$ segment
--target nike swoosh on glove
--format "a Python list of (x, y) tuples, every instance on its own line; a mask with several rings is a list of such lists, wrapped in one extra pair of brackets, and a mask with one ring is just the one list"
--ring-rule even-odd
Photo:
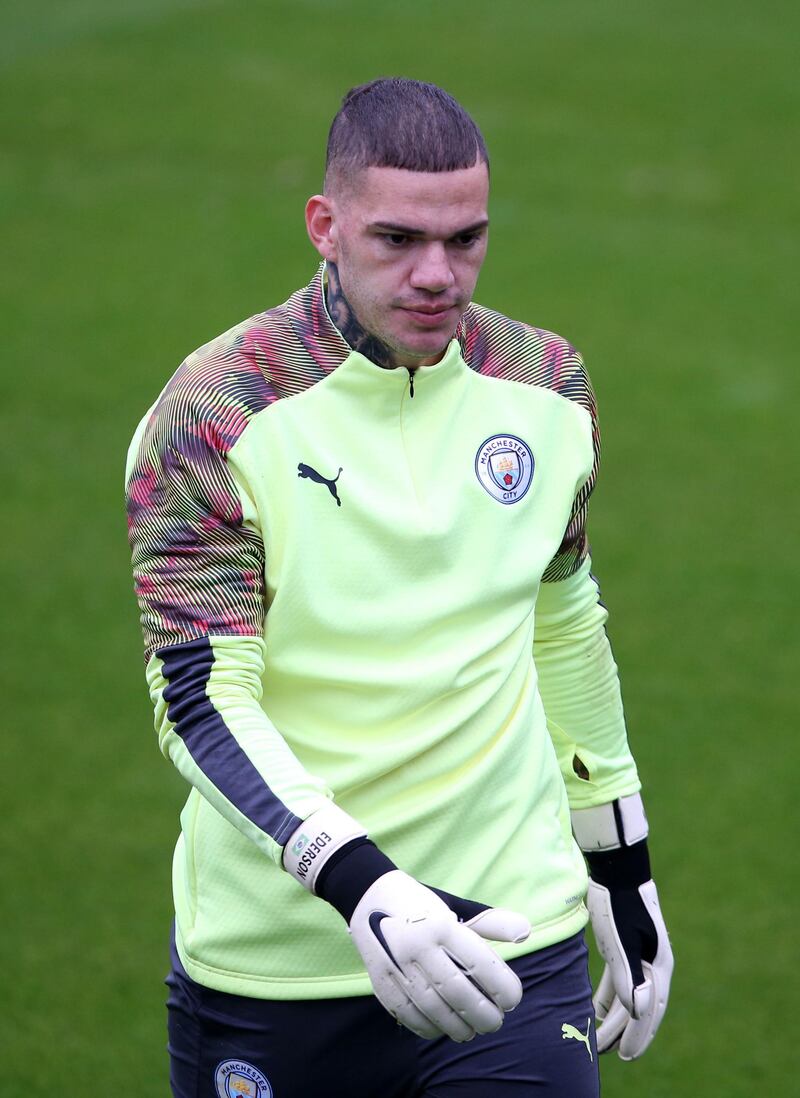
[(642, 1055), (652, 1041), (666, 1011), (674, 960), (651, 871), (647, 846), (647, 823), (639, 793), (610, 804), (572, 812), (573, 830), (589, 864), (590, 880), (586, 901), (597, 946), (606, 964), (593, 1001), (598, 1021), (597, 1046), (600, 1053), (616, 1049), (623, 1060), (633, 1060)]
[[(513, 970), (496, 954), (486, 940), (520, 942), (530, 934), (530, 924), (523, 915), (457, 897), (426, 886), (400, 870), (363, 834), (353, 836), (353, 820), (331, 803), (309, 817), (300, 830), (321, 853), (315, 854), (311, 890), (338, 909), (348, 923), (352, 940), (361, 955), (377, 999), (396, 1020), (420, 1036), (430, 1039), (445, 1035), (458, 1042), (499, 1029), (506, 1013), (518, 1005), (522, 996), (522, 985)], [(287, 842), (283, 865), (291, 872), (307, 843), (293, 856), (298, 841), (294, 837)], [(309, 874), (295, 875), (308, 886)]]
[[(349, 923), (352, 938), (365, 963), (377, 998), (397, 1020), (423, 1038), (434, 1038), (443, 1033), (455, 1041), (468, 1041), (478, 1033), (494, 1032), (502, 1025), (504, 1012), (514, 1009), (523, 997), (519, 978), (483, 939), (511, 942), (525, 940), (531, 929), (525, 917), (502, 909), (493, 909), (455, 897), (442, 898), (448, 894), (431, 890), (400, 870), (394, 870), (378, 878), (360, 900)], [(457, 909), (471, 909), (475, 913), (463, 921), (458, 920)]]

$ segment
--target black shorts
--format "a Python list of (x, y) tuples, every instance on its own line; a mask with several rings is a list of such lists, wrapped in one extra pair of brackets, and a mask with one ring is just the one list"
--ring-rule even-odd
[(261, 1000), (213, 991), (188, 978), (173, 949), (173, 970), (169, 976), (168, 1023), (173, 1098), (517, 1098), (550, 1096), (564, 1098), (597, 1098), (600, 1089), (586, 946), (582, 934), (509, 962), (523, 983), (524, 998), (496, 1033), (481, 1035), (461, 1045), (445, 1037), (426, 1041), (397, 1025), (374, 997), (292, 1001)]

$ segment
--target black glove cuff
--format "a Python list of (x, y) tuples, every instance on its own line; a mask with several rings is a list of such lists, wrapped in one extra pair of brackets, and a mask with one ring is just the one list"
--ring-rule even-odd
[(315, 883), (315, 893), (338, 910), (348, 924), (359, 901), (370, 886), (380, 877), (398, 867), (366, 836), (349, 841), (333, 854), (320, 870)]
[(630, 846), (623, 846), (617, 849), (602, 851), (590, 851), (585, 854), (592, 880), (612, 891), (621, 888), (637, 888), (652, 878), (646, 838)]

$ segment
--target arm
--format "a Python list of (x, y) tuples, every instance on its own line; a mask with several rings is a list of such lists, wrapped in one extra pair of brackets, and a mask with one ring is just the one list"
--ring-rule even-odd
[(537, 605), (537, 638), (533, 651), (549, 727), (567, 789), (576, 840), (586, 856), (590, 874), (587, 901), (595, 938), (606, 967), (594, 1001), (599, 1021), (598, 1048), (601, 1052), (617, 1048), (623, 1060), (640, 1057), (652, 1040), (666, 1010), (673, 959), (655, 884), (651, 877), (647, 840), (648, 828), (639, 792), (640, 782), (627, 740), (617, 670), (605, 630), (606, 614), (586, 560), (573, 577), (542, 587), (543, 606)]
[(380, 1002), (402, 1023), (426, 1038), (447, 1034), (460, 1041), (497, 1029), (522, 996), (518, 978), (483, 939), (520, 941), (530, 930), (525, 918), (427, 888), (400, 871), (367, 837), (364, 829), (334, 803), (324, 780), (307, 772), (262, 708), (265, 549), (255, 507), (235, 463), (225, 425), (242, 420), (242, 410), (225, 417), (179, 393), (166, 396), (138, 431), (131, 446), (126, 477), (133, 568), (145, 640), (148, 681), (161, 748), (188, 781), (230, 822), (310, 891), (331, 903), (345, 917)]
[(181, 392), (167, 395), (136, 434), (129, 453), (126, 480), (129, 527), (135, 587), (140, 607), (147, 665), (146, 673), (161, 750), (193, 786), (228, 820), (280, 865), (284, 842), (308, 814), (325, 803), (330, 793), (321, 779), (307, 773), (262, 709), (264, 548), (251, 502), (236, 482), (228, 465), (225, 442), (214, 429), (209, 412), (180, 399)]
[(586, 511), (599, 460), (599, 437), (593, 400), (591, 406), (596, 460), (589, 480), (577, 497), (562, 545), (545, 573), (536, 606), (534, 658), (549, 729), (566, 786), (575, 837), (587, 859), (590, 875), (587, 903), (595, 937), (606, 967), (594, 1001), (599, 1021), (598, 1050), (617, 1048), (622, 1059), (638, 1058), (651, 1042), (666, 1010), (673, 959), (651, 872), (647, 847), (648, 828), (639, 791), (640, 782), (627, 739), (618, 673), (605, 628), (608, 614), (591, 571), (585, 532)]

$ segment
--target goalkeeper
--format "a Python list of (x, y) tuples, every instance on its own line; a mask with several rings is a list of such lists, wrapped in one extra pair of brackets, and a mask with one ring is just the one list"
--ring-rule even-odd
[[(614, 1048), (631, 1060), (647, 1049), (666, 1007), (673, 960), (647, 856), (647, 825), (584, 528), (600, 445), (594, 397), (579, 354), (562, 339), (471, 301), (488, 242), (488, 155), (470, 115), (439, 87), (405, 79), (381, 79), (349, 91), (330, 127), (324, 190), (306, 204), (306, 230), (324, 262), (307, 287), (207, 344), (184, 361), (141, 422), (129, 450), (126, 483), (134, 575), (145, 640), (147, 677), (161, 748), (191, 785), (173, 861), (175, 925), (168, 1008), (172, 1090), (176, 1098), (413, 1098), (599, 1094), (597, 1051)], [(593, 1006), (582, 931), (589, 917), (606, 966)]]

